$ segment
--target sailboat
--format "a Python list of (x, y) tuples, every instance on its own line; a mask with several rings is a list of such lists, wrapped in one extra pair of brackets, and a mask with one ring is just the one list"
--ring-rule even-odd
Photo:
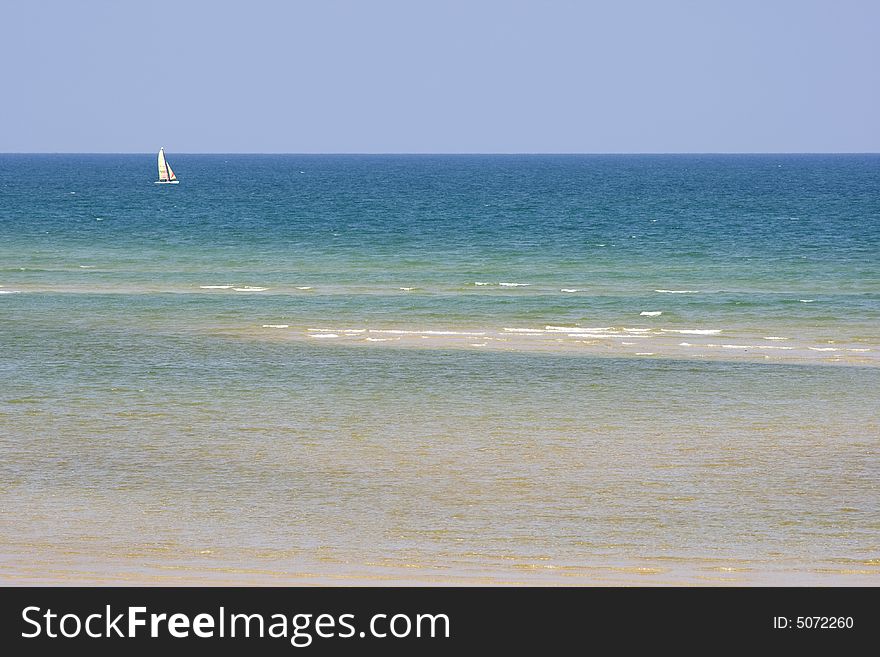
[(178, 184), (179, 182), (175, 174), (167, 162), (164, 151), (164, 147), (159, 149), (158, 158), (158, 165), (159, 179), (155, 184)]

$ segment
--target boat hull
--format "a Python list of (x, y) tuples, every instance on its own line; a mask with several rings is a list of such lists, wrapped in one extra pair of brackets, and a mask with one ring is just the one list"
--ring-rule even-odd
[(175, 180), (171, 181), (154, 181), (156, 185), (157, 184), (179, 184), (179, 181)]

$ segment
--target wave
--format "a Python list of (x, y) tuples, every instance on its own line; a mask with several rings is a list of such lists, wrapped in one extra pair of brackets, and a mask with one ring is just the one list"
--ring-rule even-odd
[(404, 330), (396, 329), (370, 329), (369, 331), (370, 333), (389, 334), (398, 335), (415, 334), (419, 334), (419, 331)]
[(679, 294), (691, 294), (700, 293), (696, 290), (678, 290), (658, 289), (653, 290), (658, 293)]
[(486, 332), (470, 332), (448, 331), (427, 330), (418, 332), (422, 334), (433, 335), (450, 335), (473, 336), (484, 336)]
[(516, 283), (504, 282), (500, 282), (499, 285), (503, 287), (518, 287), (531, 286), (531, 284), (527, 283)]
[(654, 317), (662, 315), (662, 311), (642, 311), (641, 313), (640, 311), (640, 316)]
[(204, 289), (231, 289), (235, 286), (231, 285), (200, 285), (199, 288)]
[(423, 336), (438, 335), (472, 336), (475, 337), (484, 336), (486, 332), (467, 332), (444, 330), (414, 330), (392, 329), (369, 329), (369, 333), (400, 335), (419, 335)]
[(265, 287), (244, 286), (242, 287), (237, 287), (233, 288), (234, 291), (243, 292), (259, 292), (268, 290), (271, 288)]
[(715, 344), (711, 343), (702, 345), (694, 345), (690, 343), (680, 343), (679, 346), (695, 347), (693, 346), (701, 347), (732, 349), (757, 349), (768, 350), (768, 349), (775, 350), (793, 350), (795, 347), (763, 345), (744, 345), (722, 344)]
[(794, 350), (794, 347), (784, 346), (760, 345), (740, 345), (724, 344), (720, 345), (714, 344), (707, 344), (706, 347), (718, 347), (726, 349), (747, 349), (774, 350)]
[(561, 291), (559, 292), (568, 293), (574, 293), (582, 291), (579, 289), (567, 288), (563, 288), (559, 290)]
[(596, 327), (590, 328), (572, 327), (549, 325), (547, 325), (543, 328), (547, 331), (552, 332), (600, 332), (614, 331), (614, 327)]
[[(674, 336), (713, 336), (730, 329), (657, 329), (645, 327), (590, 327), (555, 325), (548, 324), (542, 328), (520, 327), (487, 327), (483, 330), (456, 330), (441, 328), (383, 328), (327, 326), (300, 328), (294, 331), (303, 337), (321, 340), (337, 340), (336, 345), (391, 342), (398, 344), (457, 345), (469, 348), (492, 348), (496, 340), (515, 348), (529, 349), (535, 344), (562, 349), (613, 352), (623, 355), (643, 357), (662, 357), (677, 353), (682, 357), (697, 357), (723, 359), (771, 359), (781, 362), (804, 354), (807, 349), (820, 353), (813, 360), (840, 358), (847, 351), (852, 361), (871, 359), (868, 353), (877, 349), (816, 344), (809, 347), (805, 344), (780, 343), (773, 340), (797, 340), (781, 336), (764, 336), (764, 343), (759, 334), (753, 337), (731, 336), (733, 340), (742, 339), (741, 343), (714, 343), (706, 339), (692, 343), (685, 337), (676, 342)], [(261, 324), (264, 330), (292, 329), (290, 324)], [(629, 347), (640, 348), (644, 350), (637, 352)], [(284, 332), (283, 336), (292, 336), (291, 332)], [(745, 344), (746, 339), (757, 344)], [(280, 332), (276, 337), (283, 338)]]
[(681, 329), (677, 330), (669, 329), (661, 329), (662, 332), (669, 333), (683, 334), (694, 335), (715, 335), (720, 333), (723, 331), (720, 329)]

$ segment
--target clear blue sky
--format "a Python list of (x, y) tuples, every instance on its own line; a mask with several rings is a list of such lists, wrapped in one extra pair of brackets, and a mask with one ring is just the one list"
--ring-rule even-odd
[(162, 145), (174, 152), (880, 152), (880, 0), (533, 0), (264, 0), (159, 2), (0, 0), (0, 53), (3, 63), (0, 115), (0, 152), (148, 152)]

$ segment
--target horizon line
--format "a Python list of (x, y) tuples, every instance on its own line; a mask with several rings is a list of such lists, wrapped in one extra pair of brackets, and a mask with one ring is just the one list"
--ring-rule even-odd
[[(521, 156), (525, 155), (548, 156), (585, 156), (648, 155), (879, 155), (880, 151), (600, 151), (441, 151), (322, 151), (197, 151), (170, 151), (178, 155), (255, 155), (340, 156), (439, 156), (443, 155), (458, 156)], [(147, 155), (157, 153), (158, 149), (151, 151), (0, 151), (0, 155)]]

